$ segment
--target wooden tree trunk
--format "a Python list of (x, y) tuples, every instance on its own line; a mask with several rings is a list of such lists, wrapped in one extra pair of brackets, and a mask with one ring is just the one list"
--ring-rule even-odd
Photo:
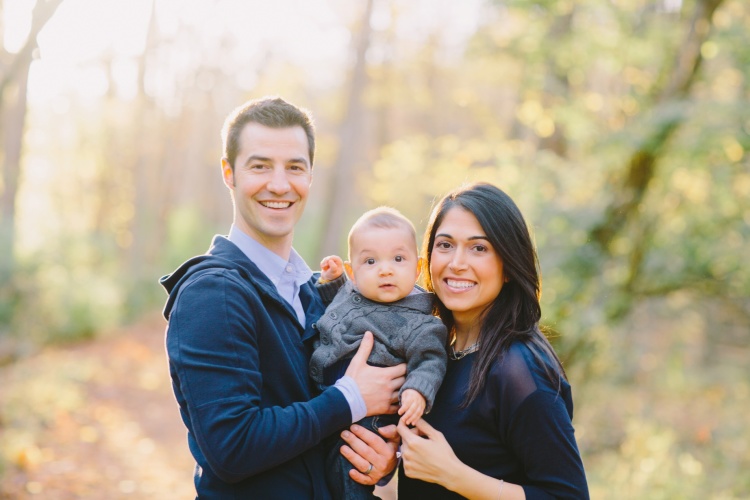
[(319, 243), (317, 255), (322, 256), (339, 252), (339, 243), (341, 236), (348, 230), (347, 223), (351, 219), (350, 213), (358, 196), (356, 182), (358, 173), (362, 168), (365, 157), (365, 143), (364, 133), (365, 107), (361, 96), (368, 80), (366, 72), (366, 54), (370, 41), (370, 19), (373, 8), (373, 0), (368, 0), (363, 14), (359, 39), (356, 50), (356, 58), (343, 121), (340, 130), (340, 147), (337, 159), (331, 169), (322, 218), (324, 226), (324, 236)]
[[(9, 105), (3, 108), (2, 139), (3, 149), (5, 153), (3, 160), (3, 191), (0, 197), (0, 212), (2, 216), (0, 224), (0, 256), (11, 272), (14, 266), (14, 249), (16, 218), (16, 201), (19, 184), (23, 136), (27, 106), (26, 98), (27, 92), (27, 77), (22, 77), (16, 83), (7, 85), (4, 94), (9, 97)], [(30, 60), (18, 69), (21, 74), (28, 75)]]
[(9, 54), (3, 48), (0, 54), (0, 114), (2, 126), (2, 142), (4, 153), (2, 160), (2, 192), (0, 192), (0, 261), (11, 273), (14, 267), (14, 247), (16, 224), (16, 204), (20, 177), (23, 142), (27, 105), (27, 96), (28, 76), (34, 50), (37, 46), (36, 37), (60, 5), (63, 0), (38, 0), (32, 14), (32, 24), (26, 43), (17, 54)]

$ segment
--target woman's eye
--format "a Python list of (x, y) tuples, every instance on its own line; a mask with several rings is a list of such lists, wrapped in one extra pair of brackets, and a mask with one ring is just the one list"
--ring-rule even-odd
[(477, 245), (473, 248), (477, 251), (480, 252), (485, 252), (488, 250), (486, 246), (482, 245)]
[(446, 249), (450, 248), (450, 243), (449, 243), (446, 241), (440, 241), (442, 242), (437, 242), (435, 245), (436, 248), (442, 249)]

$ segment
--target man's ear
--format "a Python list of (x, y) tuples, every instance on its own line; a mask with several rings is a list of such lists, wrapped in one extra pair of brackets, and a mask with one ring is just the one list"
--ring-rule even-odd
[(344, 262), (344, 267), (348, 277), (349, 277), (350, 281), (352, 281), (356, 286), (356, 281), (353, 272), (353, 270), (349, 261), (345, 261), (347, 262)]
[(233, 189), (235, 187), (234, 174), (233, 169), (229, 162), (227, 158), (222, 158), (221, 162), (223, 178), (224, 183), (229, 189)]

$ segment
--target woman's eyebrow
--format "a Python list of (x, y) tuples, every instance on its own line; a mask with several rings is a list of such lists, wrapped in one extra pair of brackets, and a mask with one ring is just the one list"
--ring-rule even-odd
[[(475, 236), (471, 236), (466, 239), (468, 240), (484, 240), (488, 241), (487, 237), (483, 235), (479, 235)], [(435, 238), (442, 237), (453, 239), (453, 238), (450, 234), (444, 233), (440, 233), (435, 235)]]

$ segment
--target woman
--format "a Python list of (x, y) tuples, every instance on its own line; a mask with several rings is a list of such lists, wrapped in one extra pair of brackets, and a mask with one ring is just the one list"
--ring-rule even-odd
[(397, 429), (402, 438), (402, 469), (398, 484), (399, 498), (466, 498), (479, 499), (566, 498), (589, 498), (586, 480), (571, 421), (573, 412), (571, 389), (557, 355), (539, 328), (540, 311), (540, 279), (536, 254), (526, 223), (514, 202), (504, 192), (489, 184), (476, 184), (448, 194), (434, 210), (426, 232), (423, 250), (427, 264), (426, 286), (438, 296), (437, 312), (450, 331), (449, 367), (431, 413), (411, 429), (401, 422)]

